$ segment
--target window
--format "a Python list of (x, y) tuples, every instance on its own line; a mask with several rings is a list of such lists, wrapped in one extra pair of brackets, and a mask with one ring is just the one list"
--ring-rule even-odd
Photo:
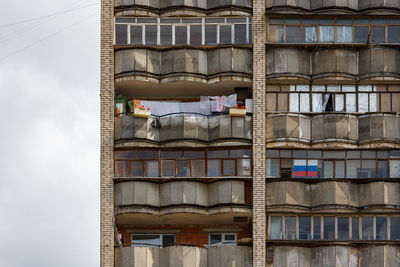
[(376, 217), (376, 240), (387, 240), (387, 217)]
[(338, 240), (348, 240), (349, 238), (349, 217), (339, 217), (337, 218), (338, 222)]
[(294, 216), (286, 216), (285, 219), (285, 239), (288, 240), (295, 240), (296, 238), (296, 217)]
[(335, 240), (335, 217), (329, 216), (323, 218), (324, 220), (324, 240)]
[(390, 228), (390, 240), (400, 240), (400, 217), (391, 217), (390, 220), (391, 221)]
[(352, 240), (358, 240), (360, 239), (360, 235), (359, 232), (360, 234), (359, 221), (360, 223), (359, 217), (353, 217), (351, 218), (352, 220)]
[(362, 217), (362, 240), (373, 240), (373, 217)]
[(282, 217), (280, 216), (271, 216), (270, 236), (270, 239), (282, 239)]
[(158, 248), (162, 246), (162, 247), (171, 246), (175, 245), (175, 235), (171, 234), (132, 234), (131, 239), (132, 237), (132, 247), (151, 247)]
[(316, 240), (321, 240), (321, 217), (319, 216), (314, 216), (313, 219), (313, 229), (314, 227), (313, 235), (313, 239)]
[(115, 44), (120, 45), (132, 44), (135, 45), (197, 45), (236, 44), (248, 44), (252, 42), (251, 29), (251, 17), (221, 18), (210, 18), (205, 18), (115, 18)]
[(236, 234), (234, 233), (210, 233), (209, 236), (209, 243), (210, 245), (221, 244), (221, 243), (224, 245), (235, 245), (236, 243)]
[(310, 240), (311, 238), (311, 217), (308, 217), (303, 216), (299, 217), (299, 239), (302, 240)]

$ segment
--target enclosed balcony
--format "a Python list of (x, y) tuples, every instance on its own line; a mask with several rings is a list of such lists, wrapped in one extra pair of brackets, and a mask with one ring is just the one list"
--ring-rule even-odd
[(171, 115), (159, 117), (143, 118), (132, 116), (123, 116), (115, 118), (115, 139), (116, 143), (122, 145), (128, 142), (143, 142), (155, 144), (177, 144), (187, 142), (193, 142), (201, 144), (221, 143), (241, 145), (250, 144), (252, 139), (252, 120), (251, 116), (239, 117), (234, 117), (227, 115), (222, 115), (208, 116), (182, 113), (182, 114)]
[(138, 247), (124, 247), (115, 249), (115, 267), (152, 267), (156, 266), (175, 267), (227, 267), (252, 266), (252, 250), (250, 247), (242, 246), (226, 246), (205, 248), (181, 246), (173, 246), (162, 248)]
[(306, 147), (310, 145), (315, 148), (320, 147), (330, 147), (330, 143), (337, 145), (343, 144), (343, 147), (355, 147), (359, 146), (389, 148), (396, 147), (400, 139), (400, 117), (392, 114), (372, 114), (364, 115), (334, 114), (311, 115), (293, 114), (283, 114), (267, 115), (266, 126), (266, 138), (269, 147), (273, 147), (275, 142), (277, 147), (281, 143), (290, 142), (294, 145), (302, 146)]
[(252, 78), (252, 53), (251, 49), (245, 48), (218, 48), (210, 50), (194, 49), (159, 50), (145, 49), (129, 49), (119, 50), (115, 52), (115, 72), (116, 90), (118, 94), (122, 94), (126, 96), (144, 96), (155, 95), (174, 96), (183, 95), (187, 96), (210, 95), (234, 93), (234, 87), (250, 87)]

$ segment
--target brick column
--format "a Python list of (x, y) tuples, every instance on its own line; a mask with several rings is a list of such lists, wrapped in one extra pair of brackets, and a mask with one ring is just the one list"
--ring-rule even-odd
[(110, 267), (114, 266), (114, 193), (113, 184), (114, 166), (113, 161), (114, 127), (114, 50), (113, 46), (114, 32), (114, 17), (113, 12), (114, 0), (102, 0), (101, 3), (101, 90), (101, 179), (101, 188), (100, 197), (101, 201), (100, 222), (100, 254), (100, 267)]
[(266, 223), (265, 206), (266, 194), (265, 190), (266, 166), (265, 155), (266, 151), (265, 128), (265, 119), (266, 105), (265, 101), (266, 79), (265, 73), (266, 63), (265, 39), (266, 34), (265, 5), (265, 0), (254, 0), (253, 3), (253, 81), (253, 160), (254, 164), (253, 177), (253, 267), (266, 267)]

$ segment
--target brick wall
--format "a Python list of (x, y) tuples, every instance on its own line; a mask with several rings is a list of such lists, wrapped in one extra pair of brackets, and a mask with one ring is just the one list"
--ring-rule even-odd
[(266, 226), (265, 203), (265, 181), (266, 173), (265, 150), (265, 95), (266, 79), (265, 75), (266, 59), (265, 43), (266, 37), (265, 0), (254, 0), (253, 3), (253, 63), (253, 162), (254, 166), (253, 171), (253, 257), (253, 267), (265, 267), (266, 261)]
[(100, 234), (100, 267), (110, 267), (114, 266), (114, 205), (113, 178), (114, 171), (113, 168), (113, 145), (114, 123), (113, 119), (114, 113), (114, 56), (113, 39), (114, 34), (113, 11), (114, 0), (102, 0), (101, 3), (101, 90), (101, 179), (101, 189)]

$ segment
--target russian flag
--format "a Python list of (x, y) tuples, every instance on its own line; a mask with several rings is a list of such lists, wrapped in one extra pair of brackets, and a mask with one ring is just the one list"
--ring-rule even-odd
[(310, 177), (318, 177), (318, 160), (308, 160), (307, 170), (308, 174), (307, 176)]
[(294, 177), (318, 177), (318, 160), (294, 160)]

